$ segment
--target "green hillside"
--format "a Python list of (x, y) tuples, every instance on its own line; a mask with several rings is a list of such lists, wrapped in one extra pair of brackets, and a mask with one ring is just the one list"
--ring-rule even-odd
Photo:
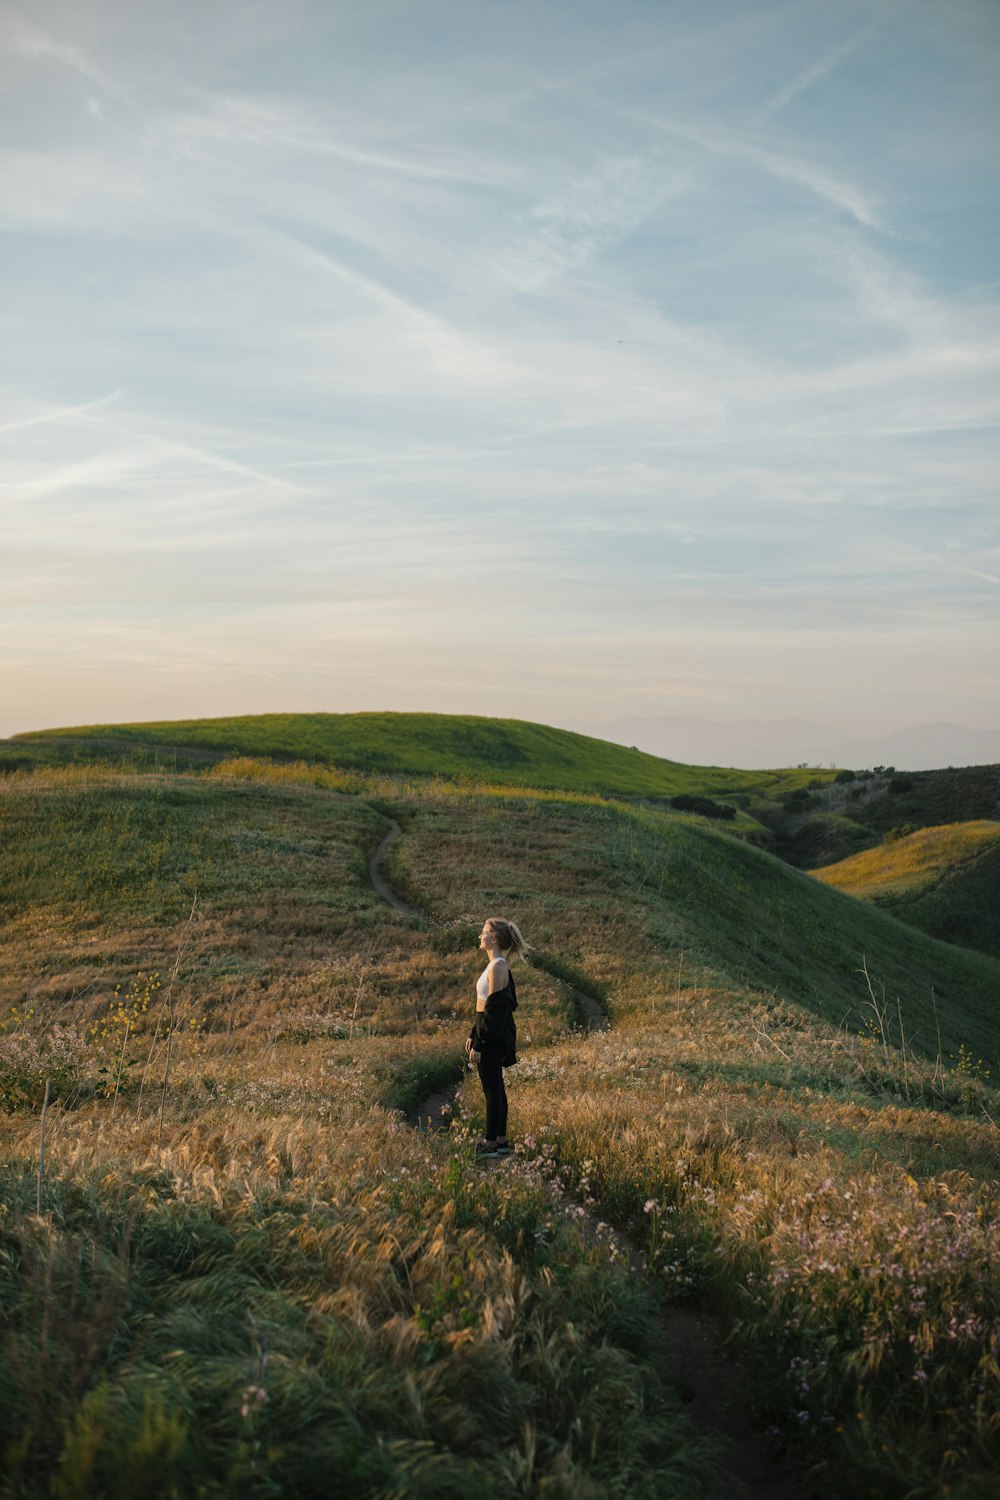
[(492, 851), (488, 869), (477, 875), (469, 860), (487, 831), (476, 826), (482, 815), (464, 803), (421, 803), (409, 810), (407, 865), (417, 899), (447, 913), (465, 909), (469, 891), (489, 880), (483, 898), (490, 908), (514, 904), (558, 941), (567, 958), (602, 981), (608, 929), (614, 930), (616, 946), (632, 951), (636, 968), (668, 969), (679, 961), (693, 984), (699, 972), (734, 989), (771, 993), (830, 1023), (862, 1027), (874, 1016), (862, 967), (867, 967), (878, 1000), (890, 1013), (886, 1036), (898, 1046), (901, 1016), (904, 1042), (928, 1058), (936, 1055), (939, 1026), (945, 1054), (970, 1046), (995, 1069), (1000, 1062), (1000, 962), (912, 931), (895, 916), (829, 888), (764, 851), (701, 820), (645, 809), (528, 803), (512, 797), (503, 802), (504, 843)]
[(662, 797), (685, 793), (723, 794), (796, 788), (818, 774), (803, 770), (756, 772), (684, 765), (569, 731), (512, 719), (417, 713), (360, 713), (356, 714), (295, 714), (55, 729), (16, 736), (0, 748), (0, 767), (31, 763), (34, 756), (55, 763), (134, 754), (168, 757), (195, 764), (236, 754), (311, 761), (364, 771), (493, 781), (508, 785), (633, 797)]
[(771, 832), (776, 852), (800, 868), (819, 869), (881, 844), (886, 834), (1000, 818), (1000, 764), (898, 774), (890, 768), (874, 772), (841, 772), (824, 784), (819, 781), (804, 787), (780, 789), (767, 804), (754, 810)]
[(975, 863), (994, 845), (1000, 842), (1000, 823), (980, 820), (975, 822), (956, 823), (923, 829), (888, 841), (872, 849), (812, 872), (815, 877), (848, 894), (865, 899), (883, 899), (890, 902), (920, 894), (960, 867)]
[[(396, 874), (411, 883), (417, 904), (454, 918), (466, 910), (475, 890), (490, 907), (516, 905), (565, 957), (592, 973), (604, 928), (613, 917), (640, 963), (669, 964), (682, 949), (690, 973), (701, 970), (730, 986), (770, 991), (828, 1021), (862, 1024), (867, 1000), (862, 964), (891, 1002), (893, 1035), (898, 1041), (900, 1006), (907, 1043), (930, 1057), (940, 1024), (946, 1050), (970, 1045), (993, 1066), (1000, 1064), (997, 962), (915, 933), (890, 914), (850, 898), (705, 820), (680, 813), (594, 801), (518, 797), (514, 790), (410, 793), (402, 782), (392, 809), (409, 828), (407, 862)], [(106, 925), (118, 944), (122, 930), (178, 920), (196, 891), (205, 917), (230, 932), (237, 966), (265, 943), (261, 931), (329, 943), (346, 924), (349, 940), (360, 910), (379, 911), (367, 888), (362, 849), (374, 841), (378, 822), (364, 798), (300, 787), (263, 761), (249, 781), (234, 783), (224, 762), (212, 776), (113, 776), (69, 785), (10, 783), (0, 805), (0, 889), (12, 928), (33, 911), (35, 931), (70, 921), (86, 947), (99, 948), (95, 932)], [(384, 778), (372, 784), (383, 800), (388, 790)]]
[[(720, 1318), (720, 1334), (746, 1358), (754, 1421), (798, 1458), (823, 1495), (992, 1495), (1000, 1436), (981, 1414), (996, 1409), (996, 1128), (1000, 962), (937, 941), (789, 866), (709, 820), (670, 809), (428, 777), (328, 773), (244, 756), (191, 774), (73, 764), (0, 779), (0, 1149), (8, 1166), (0, 1198), (8, 1254), (0, 1263), (0, 1467), (12, 1492), (43, 1500), (73, 1474), (77, 1493), (165, 1493), (328, 1493), (332, 1475), (359, 1496), (542, 1493), (656, 1500), (666, 1492), (727, 1495), (661, 1367), (672, 1329), (653, 1309), (682, 1302)], [(484, 914), (515, 917), (536, 950), (519, 972), (519, 1062), (509, 1081), (516, 1156), (492, 1171), (472, 1154), (483, 1121), (480, 1083), (461, 1066)], [(367, 860), (390, 815), (404, 830), (382, 870), (393, 886), (432, 915), (421, 922), (389, 908), (369, 882)], [(401, 1114), (462, 1077), (452, 1131), (408, 1131)], [(614, 1024), (602, 1035), (582, 1036), (573, 986), (602, 997)], [(44, 1182), (38, 1180), (39, 1112), (50, 1085)]]
[(880, 904), (902, 920), (935, 937), (1000, 957), (1000, 823), (982, 820), (920, 830), (811, 873), (818, 879), (848, 894)]
[(867, 802), (859, 798), (860, 816), (865, 825), (881, 833), (907, 822), (924, 828), (950, 823), (1000, 819), (1000, 764), (942, 769), (889, 776), (882, 795)]

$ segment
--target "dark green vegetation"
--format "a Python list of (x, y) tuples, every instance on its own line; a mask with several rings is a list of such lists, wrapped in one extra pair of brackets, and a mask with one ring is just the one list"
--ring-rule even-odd
[(808, 869), (826, 865), (877, 845), (892, 834), (952, 823), (1000, 819), (1000, 765), (908, 773), (903, 776), (888, 772), (877, 774), (865, 773), (845, 781), (842, 772), (830, 783), (793, 787), (779, 793), (757, 814), (773, 833), (775, 851), (790, 862)]
[(671, 799), (671, 804), (676, 810), (693, 812), (705, 817), (726, 821), (733, 821), (736, 817), (736, 809), (730, 804), (721, 804), (710, 798), (691, 794), (681, 794)]
[(890, 910), (905, 922), (947, 942), (985, 953), (1000, 959), (1000, 847), (994, 846), (952, 874), (945, 874), (927, 891), (892, 903)]

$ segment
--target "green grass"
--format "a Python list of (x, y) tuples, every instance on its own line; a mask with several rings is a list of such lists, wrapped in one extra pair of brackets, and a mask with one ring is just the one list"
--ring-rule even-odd
[(367, 889), (358, 846), (365, 838), (374, 843), (381, 824), (365, 806), (258, 786), (220, 785), (180, 777), (168, 779), (117, 779), (102, 785), (12, 789), (0, 797), (0, 836), (4, 877), (0, 895), (0, 908), (10, 916), (37, 903), (173, 921), (195, 892), (208, 908), (279, 894), (287, 900), (308, 891), (311, 903), (321, 899), (324, 888), (331, 907), (342, 905), (344, 888)]
[(1000, 958), (1000, 823), (982, 820), (920, 830), (812, 873), (817, 878), (853, 896), (875, 902), (909, 924), (937, 938)]
[[(245, 763), (207, 777), (74, 769), (8, 777), (0, 789), (1, 1004), (18, 1006), (0, 1038), (0, 1059), (17, 1058), (31, 1087), (0, 1120), (6, 1202), (0, 1220), (0, 1494), (323, 1494), (336, 1474), (361, 1494), (681, 1495), (709, 1489), (711, 1468), (659, 1378), (650, 1311), (606, 1244), (552, 1207), (568, 1187), (601, 1218), (629, 1228), (662, 1295), (714, 1309), (744, 1348), (760, 1426), (776, 1426), (827, 1495), (990, 1497), (997, 1464), (995, 1351), (1000, 1323), (991, 1259), (999, 1213), (995, 1178), (998, 961), (932, 940), (701, 819), (574, 793), (331, 773)], [(455, 1074), (479, 960), (474, 944), (484, 914), (515, 917), (542, 958), (519, 973), (519, 1063), (510, 1076), (513, 1135), (529, 1146), (523, 1172), (482, 1176), (461, 1138), (416, 1137), (391, 1114)], [(167, 978), (177, 960), (176, 1018), (205, 1024), (177, 1034), (160, 1136), (162, 1046), (143, 1097), (137, 1080), (153, 1034), (148, 1015), (126, 1036), (112, 996), (140, 970)], [(364, 859), (385, 828), (366, 790), (404, 826), (392, 868), (436, 925), (396, 917), (368, 887)], [(68, 1069), (49, 1115), (49, 1168), (40, 1220), (34, 1212), (38, 1088), (51, 1055)], [(615, 1030), (587, 1040), (566, 1021), (567, 981), (603, 997)], [(482, 1125), (475, 1079), (460, 1094), (469, 1131)], [(490, 1393), (490, 1447), (482, 1447), (482, 1391)], [(107, 1086), (124, 1056), (120, 1098)]]
[[(997, 960), (948, 945), (912, 930), (888, 913), (835, 891), (765, 852), (700, 820), (620, 807), (528, 802), (511, 798), (428, 801), (417, 804), (400, 857), (415, 893), (433, 909), (451, 917), (470, 908), (521, 912), (544, 949), (559, 947), (563, 959), (599, 983), (608, 983), (608, 947), (638, 967), (653, 964), (669, 975), (680, 966), (684, 982), (708, 981), (772, 992), (835, 1025), (861, 1026), (872, 1013), (862, 967), (866, 965), (880, 1004), (884, 998), (892, 1040), (900, 1044), (900, 1011), (905, 1041), (927, 1058), (936, 1056), (939, 1030), (946, 1055), (966, 1043), (995, 1070), (1000, 1062), (1000, 1028), (996, 1008), (1000, 971)], [(482, 870), (474, 862), (484, 846), (490, 852)], [(611, 1012), (621, 1014), (621, 984)]]
[(695, 1433), (655, 1368), (653, 1332), (640, 1293), (604, 1249), (593, 1249), (554, 1213), (544, 1188), (525, 1179), (485, 1177), (460, 1144), (449, 1155), (368, 1103), (339, 1108), (328, 1140), (317, 1142), (311, 1118), (287, 1113), (257, 1126), (249, 1116), (205, 1100), (197, 1125), (169, 1129), (156, 1166), (142, 1163), (144, 1134), (119, 1130), (116, 1144), (99, 1120), (88, 1119), (87, 1144), (66, 1162), (56, 1153), (39, 1220), (30, 1159), (9, 1160), (0, 1197), (5, 1253), (0, 1259), (0, 1496), (81, 1497), (285, 1496), (313, 1500), (341, 1491), (358, 1496), (464, 1497), (540, 1493), (564, 1500), (718, 1494), (709, 1444)]
[(794, 771), (767, 773), (687, 766), (576, 733), (516, 720), (418, 713), (361, 713), (280, 715), (55, 729), (17, 736), (6, 745), (6, 754), (14, 759), (35, 753), (76, 758), (128, 753), (147, 757), (202, 754), (218, 757), (244, 755), (291, 758), (368, 771), (486, 780), (510, 785), (631, 796), (663, 796), (695, 792), (711, 794), (768, 787), (796, 787), (817, 776), (828, 780), (833, 773)]
[(755, 799), (754, 814), (770, 829), (774, 850), (794, 865), (815, 870), (879, 845), (890, 831), (908, 832), (944, 825), (996, 819), (1000, 814), (1000, 765), (863, 777), (850, 782), (828, 782), (814, 787), (806, 805), (794, 798), (795, 788), (786, 789), (768, 804)]

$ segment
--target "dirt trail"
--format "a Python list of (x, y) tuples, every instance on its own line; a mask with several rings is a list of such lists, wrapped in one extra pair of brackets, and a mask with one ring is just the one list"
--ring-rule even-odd
[[(745, 1397), (752, 1373), (724, 1356), (719, 1347), (719, 1335), (709, 1317), (682, 1306), (664, 1305), (636, 1247), (622, 1230), (615, 1235), (641, 1285), (658, 1329), (660, 1371), (677, 1387), (695, 1425), (723, 1442), (718, 1468), (722, 1479), (731, 1483), (733, 1500), (805, 1500), (806, 1491), (798, 1474), (768, 1451), (768, 1445), (750, 1418)], [(410, 1118), (417, 1128), (445, 1131), (450, 1127), (453, 1108), (460, 1084), (456, 1083), (427, 1095)], [(369, 859), (369, 870), (374, 888), (396, 909), (424, 920), (428, 917), (401, 900), (386, 883), (377, 866), (383, 854), (402, 833), (399, 825), (389, 818), (391, 828)], [(572, 992), (591, 1034), (610, 1030), (610, 1020), (596, 1000), (577, 988)], [(590, 1233), (597, 1237), (597, 1218), (584, 1208), (584, 1214)], [(518, 1157), (497, 1164), (504, 1170), (517, 1169)]]
[(452, 1111), (460, 1084), (455, 1083), (430, 1094), (422, 1101), (415, 1111), (411, 1121), (417, 1128), (444, 1131), (450, 1127)]
[(380, 896), (394, 908), (408, 916), (422, 920), (426, 920), (427, 914), (418, 910), (401, 899), (392, 889), (381, 874), (380, 865), (385, 853), (400, 836), (402, 831), (399, 824), (393, 819), (383, 814), (390, 826), (388, 831), (369, 857), (368, 864), (369, 877), (373, 886)]
[(610, 1027), (610, 1020), (599, 1004), (595, 999), (579, 989), (574, 989), (573, 996), (575, 1002), (587, 1023), (588, 1032), (592, 1034), (607, 1031)]

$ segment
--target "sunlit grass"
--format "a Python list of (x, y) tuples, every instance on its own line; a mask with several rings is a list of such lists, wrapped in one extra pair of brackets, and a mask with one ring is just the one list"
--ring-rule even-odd
[(996, 1181), (998, 1131), (982, 1102), (998, 1117), (996, 1091), (964, 1094), (962, 1073), (907, 1063), (870, 1040), (802, 1026), (800, 1017), (770, 1002), (712, 992), (649, 994), (646, 1019), (636, 1010), (614, 1032), (528, 1059), (511, 1106), (514, 1127), (566, 1189), (631, 1231), (667, 1295), (713, 1308), (754, 1363), (754, 1397), (760, 1417), (822, 1470), (824, 1493), (849, 1493), (860, 1481), (884, 1494), (936, 1494), (948, 1482), (960, 1493), (987, 1496), (1000, 1452), (995, 1415), (1000, 1394), (1000, 1291), (994, 1274), (1000, 1207)]
[(864, 899), (876, 896), (896, 896), (921, 890), (950, 873), (960, 864), (965, 864), (1000, 842), (1000, 823), (979, 820), (922, 829), (812, 872), (814, 877), (850, 895)]
[(362, 713), (358, 714), (297, 714), (78, 727), (20, 735), (7, 743), (12, 752), (78, 754), (83, 741), (101, 754), (110, 746), (153, 756), (159, 753), (202, 751), (225, 756), (264, 756), (319, 762), (339, 768), (397, 774), (439, 775), (460, 781), (469, 778), (507, 785), (633, 796), (793, 787), (832, 779), (833, 772), (797, 769), (761, 773), (710, 767), (692, 767), (566, 730), (510, 719), (419, 713)]

